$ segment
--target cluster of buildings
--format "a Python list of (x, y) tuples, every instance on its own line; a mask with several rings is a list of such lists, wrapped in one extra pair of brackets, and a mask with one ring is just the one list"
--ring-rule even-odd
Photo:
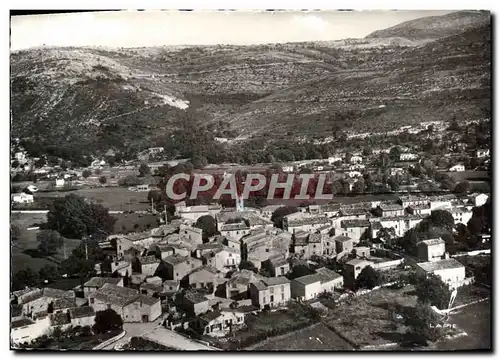
[[(170, 328), (190, 327), (206, 335), (225, 336), (244, 324), (246, 314), (284, 306), (291, 300), (311, 301), (323, 293), (354, 287), (357, 277), (367, 265), (382, 271), (400, 266), (405, 259), (382, 246), (391, 240), (379, 234), (384, 229), (394, 237), (402, 236), (404, 232), (414, 227), (433, 210), (442, 209), (452, 213), (456, 223), (466, 224), (471, 215), (472, 207), (484, 204), (488, 197), (485, 193), (466, 197), (446, 196), (402, 196), (395, 202), (368, 202), (349, 205), (341, 204), (311, 205), (300, 207), (297, 212), (283, 216), (282, 229), (274, 227), (269, 218), (279, 206), (268, 206), (261, 209), (245, 208), (241, 200), (235, 208), (224, 208), (214, 205), (188, 207), (180, 202), (176, 208), (177, 219), (159, 227), (142, 233), (118, 234), (110, 235), (101, 245), (106, 254), (106, 260), (96, 266), (98, 276), (69, 291), (63, 291), (49, 288), (25, 290), (13, 293), (11, 301), (14, 310), (12, 342), (23, 342), (51, 332), (55, 326), (92, 325), (96, 312), (107, 309), (114, 309), (125, 322), (145, 322), (160, 321)], [(463, 265), (448, 257), (443, 239), (429, 239), (418, 243), (417, 271), (437, 274), (452, 288), (460, 286), (467, 282)], [(286, 277), (296, 265), (309, 265), (319, 258), (336, 259), (342, 266), (340, 274), (325, 267), (318, 268), (308, 275), (290, 279)], [(194, 224), (202, 216), (211, 215), (215, 221), (218, 234), (208, 238)]]

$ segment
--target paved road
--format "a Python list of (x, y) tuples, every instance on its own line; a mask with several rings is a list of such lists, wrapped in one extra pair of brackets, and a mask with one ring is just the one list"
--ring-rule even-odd
[(180, 350), (197, 351), (195, 350), (211, 351), (215, 351), (219, 349), (217, 349), (194, 341), (175, 332), (170, 330), (163, 327), (159, 327), (154, 329), (147, 333), (143, 335), (143, 337), (157, 342), (163, 345), (175, 348)]
[(159, 326), (159, 321), (148, 323), (124, 323), (123, 328), (126, 332), (126, 335), (121, 339), (103, 348), (103, 350), (114, 350), (115, 346), (119, 345), (123, 345), (129, 342), (130, 338), (137, 336), (142, 336), (143, 334), (148, 332)]

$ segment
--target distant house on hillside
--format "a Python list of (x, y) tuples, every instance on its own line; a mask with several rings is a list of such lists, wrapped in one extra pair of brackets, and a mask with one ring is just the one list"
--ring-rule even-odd
[(452, 172), (460, 172), (465, 171), (465, 169), (464, 165), (460, 164), (457, 164), (449, 168), (449, 171)]

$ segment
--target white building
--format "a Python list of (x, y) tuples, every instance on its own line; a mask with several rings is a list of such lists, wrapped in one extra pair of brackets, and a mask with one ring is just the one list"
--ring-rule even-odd
[(490, 155), (490, 150), (488, 149), (478, 149), (476, 152), (476, 157), (480, 158), (489, 157)]
[(419, 259), (429, 262), (438, 261), (442, 259), (445, 253), (445, 243), (440, 237), (435, 239), (430, 239), (421, 241), (417, 243), (418, 255)]
[(460, 172), (465, 171), (465, 168), (463, 164), (457, 164), (449, 168), (449, 171), (452, 172)]
[(489, 197), (487, 194), (473, 194), (474, 200), (474, 205), (477, 207), (484, 205), (487, 201)]
[(65, 182), (64, 178), (60, 179), (56, 179), (55, 181), (55, 184), (56, 188), (64, 187), (65, 183)]
[(455, 289), (463, 285), (465, 278), (465, 267), (459, 262), (455, 259), (451, 258), (438, 261), (419, 263), (417, 265), (417, 271), (426, 274), (431, 273), (440, 277), (444, 283), (446, 283), (451, 289)]
[(18, 193), (16, 194), (12, 194), (11, 197), (12, 202), (17, 203), (33, 203), (34, 201), (34, 196), (30, 194), (22, 193)]
[(417, 154), (409, 153), (403, 153), (401, 154), (400, 155), (400, 161), (410, 161), (419, 159)]
[(472, 211), (464, 207), (455, 207), (450, 210), (450, 211), (454, 219), (454, 221), (455, 225), (460, 223), (466, 225), (471, 218), (473, 213), (472, 212)]

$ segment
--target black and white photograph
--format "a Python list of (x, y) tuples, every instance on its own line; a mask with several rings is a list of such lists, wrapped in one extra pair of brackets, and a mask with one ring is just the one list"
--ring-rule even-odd
[(492, 351), (492, 224), (492, 112), (492, 13), (488, 10), (376, 10), (281, 9), (13, 11), (9, 15), (10, 199), (10, 351), (189, 352), (405, 352)]

